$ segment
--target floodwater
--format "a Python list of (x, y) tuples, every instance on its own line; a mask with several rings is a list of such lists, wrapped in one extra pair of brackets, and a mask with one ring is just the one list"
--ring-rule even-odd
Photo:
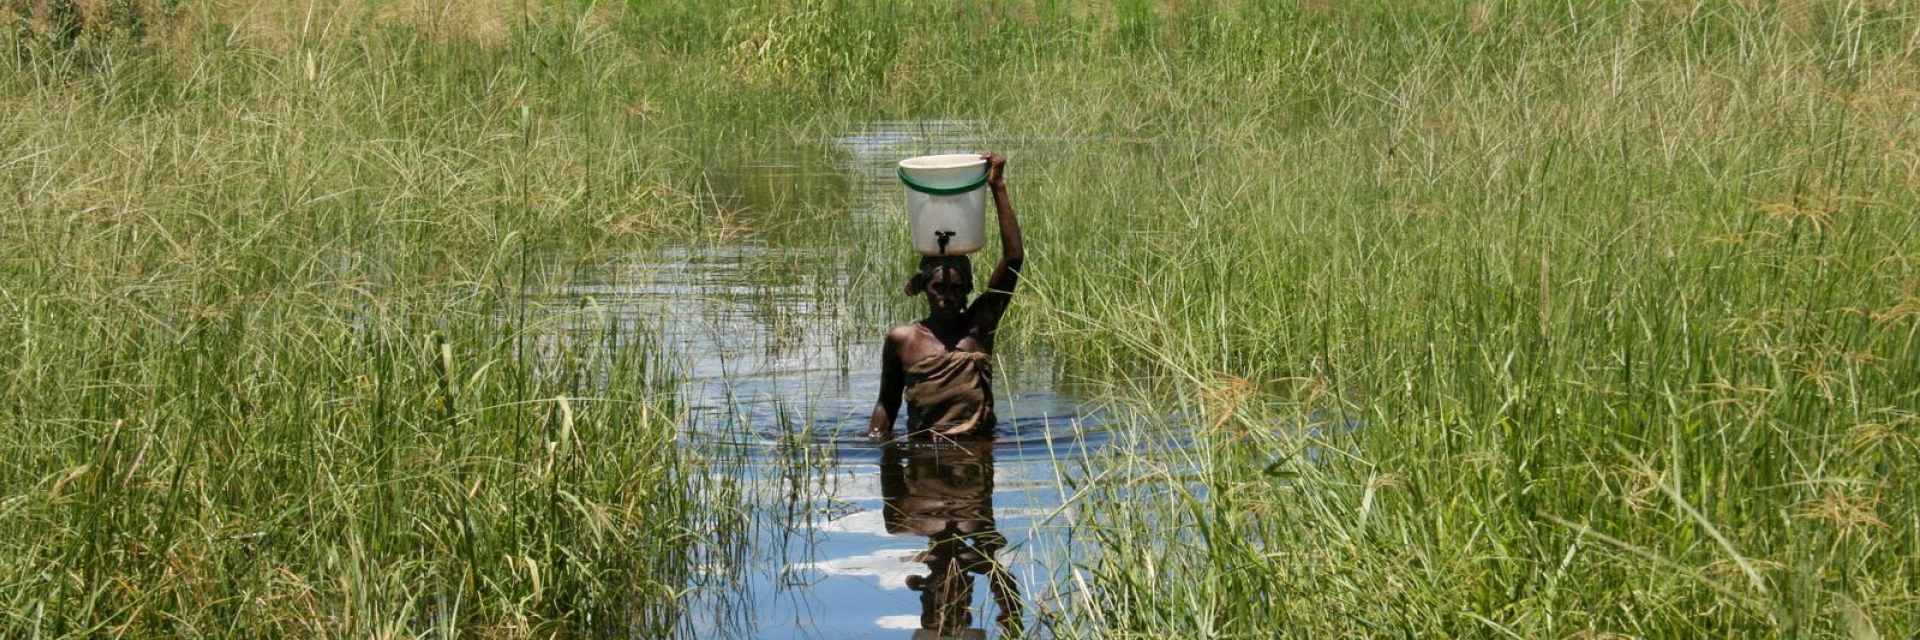
[[(661, 340), (678, 376), (686, 444), (701, 468), (694, 491), (713, 504), (746, 504), (747, 512), (716, 515), (713, 538), (698, 541), (702, 568), (684, 599), (676, 634), (692, 638), (994, 638), (1014, 624), (1031, 630), (1048, 605), (1050, 576), (1066, 557), (1064, 474), (1073, 473), (1082, 457), (1109, 445), (1102, 412), (1055, 380), (1045, 353), (1004, 347), (995, 357), (999, 438), (988, 445), (871, 444), (862, 437), (878, 391), (880, 339), (888, 325), (918, 318), (896, 301), (907, 273), (878, 273), (847, 257), (850, 248), (778, 244), (746, 236), (737, 242), (662, 250), (615, 265), (571, 292), (638, 321)], [(834, 172), (854, 176), (842, 205), (854, 221), (904, 226), (892, 163), (911, 155), (980, 151), (982, 143), (965, 122), (876, 123), (831, 142), (845, 166), (813, 166), (803, 161), (744, 167), (735, 179), (779, 186)], [(902, 233), (899, 248), (866, 246), (852, 250), (908, 252)]]

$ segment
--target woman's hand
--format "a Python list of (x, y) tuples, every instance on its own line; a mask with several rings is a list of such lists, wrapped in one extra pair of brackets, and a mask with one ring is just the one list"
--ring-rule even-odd
[(980, 157), (988, 163), (987, 181), (990, 187), (997, 189), (1004, 188), (1003, 176), (1006, 158), (994, 152), (987, 152)]

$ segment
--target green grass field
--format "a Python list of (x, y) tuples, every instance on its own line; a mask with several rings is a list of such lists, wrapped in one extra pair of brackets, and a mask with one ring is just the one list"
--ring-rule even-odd
[[(1920, 9), (1904, 2), (1021, 1), (543, 2), (61, 3), (15, 3), (0, 60), (0, 523), (0, 628), (9, 636), (543, 635), (670, 625), (702, 509), (673, 450), (673, 377), (638, 334), (552, 295), (581, 257), (772, 230), (822, 207), (740, 214), (715, 206), (709, 174), (881, 119), (953, 119), (1025, 145), (1008, 169), (1032, 254), (1006, 349), (1049, 348), (1062, 375), (1104, 385), (1129, 406), (1179, 406), (1197, 422), (1191, 447), (1092, 463), (1073, 522), (1097, 548), (1034, 609), (1054, 635), (1082, 637), (1479, 636), (1907, 638), (1920, 625), (1920, 384)], [(906, 272), (904, 251), (855, 257), (860, 268)]]

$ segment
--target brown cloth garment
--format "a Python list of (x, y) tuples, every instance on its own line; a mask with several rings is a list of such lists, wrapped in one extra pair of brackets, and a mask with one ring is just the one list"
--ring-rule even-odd
[(908, 410), (908, 437), (984, 438), (992, 435), (995, 421), (992, 404), (990, 355), (978, 352), (947, 352), (922, 358), (906, 367), (904, 396)]

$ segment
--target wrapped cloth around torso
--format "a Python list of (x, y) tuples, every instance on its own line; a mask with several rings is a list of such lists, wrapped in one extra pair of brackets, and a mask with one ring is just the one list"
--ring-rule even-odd
[(907, 432), (910, 438), (946, 437), (955, 439), (992, 437), (995, 420), (992, 404), (992, 371), (990, 357), (987, 353), (950, 351), (925, 357), (909, 365), (905, 370), (904, 398), (908, 409)]

